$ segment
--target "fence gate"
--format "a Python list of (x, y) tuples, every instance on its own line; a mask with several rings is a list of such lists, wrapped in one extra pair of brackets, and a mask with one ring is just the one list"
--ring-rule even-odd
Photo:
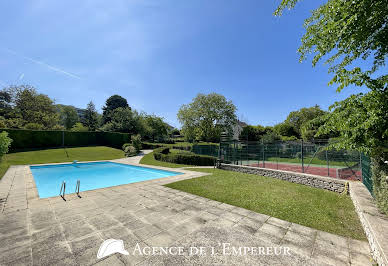
[(372, 179), (371, 162), (370, 157), (369, 157), (362, 153), (361, 156), (362, 177), (363, 184), (365, 185), (373, 197), (373, 183)]

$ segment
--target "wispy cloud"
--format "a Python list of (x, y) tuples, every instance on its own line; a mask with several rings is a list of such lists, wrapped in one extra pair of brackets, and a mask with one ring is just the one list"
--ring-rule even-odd
[(24, 73), (22, 73), (19, 77), (19, 81), (23, 79), (24, 77)]
[[(3, 48), (3, 50), (9, 53), (17, 56), (34, 63), (45, 67), (49, 69), (58, 73), (60, 73), (72, 78), (78, 79), (82, 79), (81, 77), (77, 75), (66, 71), (56, 67), (48, 64), (44, 62), (34, 59), (30, 57), (25, 56), (16, 52), (12, 50), (7, 48)], [(24, 74), (23, 75), (24, 77)]]
[(0, 85), (5, 87), (9, 85), (8, 84), (1, 80), (0, 81)]

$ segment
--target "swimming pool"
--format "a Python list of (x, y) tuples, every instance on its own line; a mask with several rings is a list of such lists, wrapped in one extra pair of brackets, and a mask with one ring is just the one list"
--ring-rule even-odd
[(110, 162), (93, 162), (91, 163), (81, 163), (65, 164), (34, 166), (30, 166), (30, 168), (34, 178), (40, 198), (44, 198), (58, 196), (59, 194), (62, 182), (66, 181), (66, 194), (75, 192), (77, 180), (80, 180), (80, 191), (84, 191), (137, 182), (178, 175), (182, 174), (182, 173), (149, 168)]

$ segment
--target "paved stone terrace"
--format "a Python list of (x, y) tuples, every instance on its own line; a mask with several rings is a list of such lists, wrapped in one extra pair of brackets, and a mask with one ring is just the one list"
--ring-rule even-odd
[[(36, 197), (35, 185), (28, 166), (12, 166), (0, 182), (0, 264), (1, 265), (212, 265), (216, 264), (233, 265), (371, 265), (369, 246), (366, 242), (349, 239), (288, 222), (233, 206), (164, 187), (163, 184), (186, 178), (192, 178), (202, 173), (186, 171), (185, 175), (83, 192), (80, 198), (73, 194), (67, 195), (65, 202), (59, 197), (40, 199)], [(165, 247), (180, 246), (187, 248), (194, 246), (215, 247), (215, 255), (191, 256), (156, 255), (152, 256), (133, 254), (137, 243), (140, 247), (151, 246)], [(289, 247), (291, 256), (259, 255), (238, 256), (234, 255), (223, 255), (218, 243), (228, 243), (235, 247)], [(108, 238), (122, 239), (130, 255), (115, 254), (98, 260), (96, 256), (101, 243)]]

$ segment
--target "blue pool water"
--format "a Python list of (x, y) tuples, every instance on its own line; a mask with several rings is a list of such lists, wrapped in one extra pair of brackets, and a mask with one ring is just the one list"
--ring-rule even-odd
[(160, 178), (178, 175), (183, 173), (155, 169), (110, 162), (95, 162), (91, 163), (81, 163), (56, 165), (30, 166), (31, 171), (32, 171), (40, 198), (44, 198), (58, 196), (61, 188), (62, 181), (66, 181), (66, 194), (75, 192), (77, 180), (80, 180), (80, 191), (84, 191), (113, 186)]

